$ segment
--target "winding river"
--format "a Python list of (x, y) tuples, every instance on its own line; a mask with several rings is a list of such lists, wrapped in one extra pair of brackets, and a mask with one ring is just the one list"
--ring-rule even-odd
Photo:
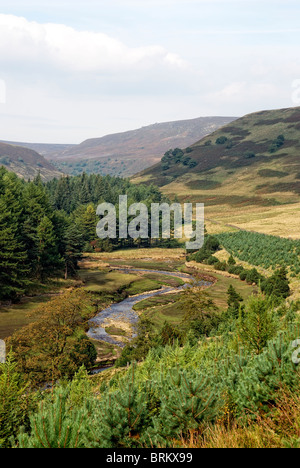
[(191, 283), (206, 287), (211, 286), (212, 283), (207, 281), (198, 281), (192, 276), (185, 273), (155, 270), (137, 269), (123, 269), (117, 268), (116, 270), (120, 272), (129, 274), (133, 272), (147, 273), (170, 276), (180, 278), (186, 280), (185, 285), (176, 288), (167, 286), (155, 291), (151, 291), (127, 298), (121, 302), (114, 304), (98, 313), (96, 317), (89, 321), (90, 328), (87, 335), (92, 339), (106, 342), (123, 348), (126, 344), (115, 340), (107, 333), (103, 327), (106, 320), (109, 319), (117, 321), (125, 321), (134, 325), (138, 320), (139, 316), (133, 309), (134, 305), (143, 300), (159, 295), (170, 293), (177, 292), (189, 286)]

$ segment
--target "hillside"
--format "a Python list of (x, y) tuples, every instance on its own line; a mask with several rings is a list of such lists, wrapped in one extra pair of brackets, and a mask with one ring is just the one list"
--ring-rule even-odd
[(46, 144), (42, 149), (44, 156), (64, 172), (76, 175), (85, 171), (89, 173), (93, 172), (98, 173), (122, 176), (126, 177), (153, 165), (159, 161), (163, 153), (172, 147), (186, 147), (224, 125), (233, 121), (235, 117), (204, 117), (195, 119), (155, 124), (131, 131), (109, 135), (100, 138), (90, 139), (78, 145), (62, 147), (58, 144), (56, 152), (53, 146), (49, 152)]
[(45, 158), (35, 151), (31, 149), (12, 145), (0, 142), (0, 166), (4, 166), (8, 170), (16, 173), (17, 175), (26, 179), (31, 179), (40, 173), (43, 180), (49, 180), (55, 177), (59, 177), (62, 174), (49, 162)]
[(300, 201), (300, 107), (260, 112), (248, 115), (220, 129), (191, 146), (192, 151), (182, 154), (168, 154), (156, 165), (136, 175), (132, 180), (137, 183), (144, 182), (154, 182), (162, 187), (163, 191), (170, 196), (178, 196), (181, 201), (205, 202), (206, 208), (206, 216), (215, 222), (228, 224), (247, 229), (300, 238), (299, 216)]
[(64, 151), (74, 146), (70, 144), (50, 144), (38, 143), (16, 142), (2, 140), (1, 143), (4, 143), (9, 144), (15, 146), (20, 146), (24, 148), (28, 148), (35, 151), (48, 159), (51, 159), (52, 155), (55, 155)]

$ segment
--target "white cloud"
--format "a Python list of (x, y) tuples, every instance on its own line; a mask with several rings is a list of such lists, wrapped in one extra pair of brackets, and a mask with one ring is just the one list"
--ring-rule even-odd
[[(284, 107), (286, 102), (291, 98), (291, 93), (290, 88), (285, 88), (271, 82), (261, 83), (243, 81), (239, 82), (234, 82), (225, 86), (218, 91), (207, 94), (204, 98), (204, 102), (209, 103), (214, 108), (231, 108), (231, 115), (242, 115), (246, 113), (253, 112), (263, 109), (279, 107)], [(248, 109), (246, 112), (242, 109)]]
[[(258, 0), (238, 0), (251, 6), (247, 9), (233, 7), (228, 9), (227, 4), (235, 4), (236, 0), (94, 0), (53, 1), (44, 0), (24, 2), (20, 0), (12, 0), (6, 8), (1, 10), (15, 14), (0, 14), (0, 115), (1, 139), (20, 141), (79, 142), (85, 139), (135, 128), (155, 122), (177, 120), (207, 115), (241, 115), (261, 109), (294, 106), (292, 82), (300, 78), (300, 66), (297, 36), (278, 34), (287, 31), (296, 31), (298, 26), (292, 18), (283, 20), (281, 10), (275, 12), (280, 20), (270, 17), (266, 24), (261, 22), (265, 12)], [(252, 2), (258, 3), (261, 13), (254, 22), (255, 10)], [(192, 8), (192, 3), (207, 4), (204, 8)], [(3, 90), (4, 81), (6, 85), (6, 97), (4, 105)], [(18, 8), (12, 10), (12, 4), (21, 4)], [(27, 11), (29, 3), (33, 11)], [(249, 16), (250, 7), (254, 14)]]
[(129, 47), (117, 39), (103, 33), (86, 31), (79, 31), (65, 25), (52, 23), (40, 24), (21, 17), (0, 14), (0, 57), (1, 61), (15, 62), (17, 60), (24, 62), (46, 63), (63, 70), (78, 72), (102, 72), (107, 73), (134, 68), (143, 70), (161, 66), (180, 68), (185, 68), (186, 64), (178, 55), (171, 53), (159, 45), (153, 45), (142, 47)]

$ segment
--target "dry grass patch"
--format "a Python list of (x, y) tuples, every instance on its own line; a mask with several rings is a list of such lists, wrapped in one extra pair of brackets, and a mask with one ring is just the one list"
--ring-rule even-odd
[(181, 257), (184, 258), (185, 256), (185, 250), (180, 248), (176, 249), (158, 248), (148, 248), (146, 249), (142, 248), (140, 249), (128, 249), (120, 250), (112, 252), (103, 252), (90, 254), (86, 254), (90, 261), (93, 260), (103, 261), (104, 263), (112, 259), (118, 260), (118, 259), (122, 260), (141, 259), (150, 259), (154, 260), (167, 259), (177, 259)]
[(96, 258), (93, 258), (88, 255), (90, 254), (85, 254), (83, 260), (79, 262), (78, 263), (79, 268), (82, 269), (104, 269), (110, 266), (108, 265), (110, 264), (103, 262), (103, 261)]

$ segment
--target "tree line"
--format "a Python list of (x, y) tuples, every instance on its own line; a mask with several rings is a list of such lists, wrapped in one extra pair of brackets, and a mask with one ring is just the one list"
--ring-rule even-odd
[(84, 174), (76, 177), (63, 177), (43, 184), (40, 175), (31, 181), (24, 181), (2, 167), (0, 171), (0, 301), (15, 301), (28, 291), (35, 282), (44, 282), (52, 276), (74, 276), (83, 251), (101, 250), (140, 245), (132, 239), (125, 239), (120, 246), (117, 240), (101, 240), (97, 238), (96, 225), (99, 220), (96, 215), (97, 204), (107, 201), (117, 204), (119, 195), (127, 194), (130, 203), (141, 202), (148, 204), (162, 201), (162, 195), (156, 187), (143, 185), (137, 186), (131, 184), (128, 180), (106, 176)]

